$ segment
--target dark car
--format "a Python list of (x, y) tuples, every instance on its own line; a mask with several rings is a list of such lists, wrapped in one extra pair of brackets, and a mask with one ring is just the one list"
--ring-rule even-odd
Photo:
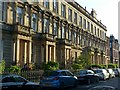
[(54, 70), (56, 71), (52, 71), (47, 75), (43, 75), (43, 76), (40, 81), (40, 84), (42, 88), (58, 88), (59, 89), (72, 86), (72, 87), (76, 87), (77, 85), (77, 77), (72, 74), (69, 70)]
[(27, 90), (25, 89), (34, 90), (40, 90), (40, 85), (36, 83), (32, 82), (29, 81), (21, 76), (12, 74), (13, 75), (9, 74), (3, 74), (5, 75), (0, 75), (0, 79), (1, 83), (0, 81), (0, 86), (2, 89), (3, 90)]
[(89, 84), (97, 82), (99, 82), (99, 76), (96, 74), (91, 70), (80, 70), (79, 73), (76, 74), (76, 75), (80, 84), (80, 82), (84, 82), (88, 84)]

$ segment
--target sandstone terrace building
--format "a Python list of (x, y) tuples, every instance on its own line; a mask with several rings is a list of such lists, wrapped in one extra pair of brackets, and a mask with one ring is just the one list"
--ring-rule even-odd
[(94, 9), (93, 8), (90, 14), (85, 8), (84, 8), (74, 1), (72, 2), (67, 2), (64, 0), (49, 0), (40, 0), (40, 2), (33, 2), (29, 0), (27, 2), (23, 2), (18, 0), (19, 1), (11, 2), (1, 2), (1, 7), (2, 17), (0, 21), (0, 25), (1, 25), (0, 29), (2, 36), (0, 39), (0, 58), (6, 60), (6, 66), (10, 66), (12, 64), (22, 66), (26, 63), (30, 64), (31, 63), (35, 63), (36, 66), (40, 67), (43, 62), (54, 61), (59, 62), (61, 68), (62, 67), (66, 67), (68, 63), (66, 62), (71, 62), (75, 60), (81, 53), (84, 48), (92, 50), (91, 51), (91, 62), (94, 64), (108, 64), (108, 61), (106, 53), (106, 33), (107, 31), (106, 26), (101, 23), (101, 21), (98, 21), (96, 17), (96, 13)]

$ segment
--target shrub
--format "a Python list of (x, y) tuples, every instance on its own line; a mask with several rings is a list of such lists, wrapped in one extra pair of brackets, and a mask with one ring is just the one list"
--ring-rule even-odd
[(108, 64), (108, 68), (116, 68), (116, 64)]
[(1, 75), (3, 71), (4, 73), (5, 67), (5, 60), (2, 60), (0, 63), (0, 71)]
[(94, 64), (89, 67), (93, 68), (102, 68), (102, 66), (97, 64)]
[(7, 70), (10, 72), (20, 72), (21, 71), (21, 67), (14, 65), (16, 66), (12, 66)]
[(42, 68), (45, 70), (55, 70), (59, 69), (59, 64), (56, 62), (49, 61), (47, 64), (45, 63), (42, 64)]
[(70, 66), (75, 70), (84, 68), (82, 66), (82, 65), (75, 63), (74, 63)]

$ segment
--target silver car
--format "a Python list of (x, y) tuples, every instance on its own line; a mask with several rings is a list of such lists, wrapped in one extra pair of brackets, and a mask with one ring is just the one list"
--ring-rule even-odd
[(109, 74), (106, 69), (95, 69), (94, 72), (99, 75), (99, 79), (102, 80), (110, 79), (109, 78)]
[(77, 85), (77, 77), (72, 74), (69, 70), (55, 70), (57, 71), (52, 71), (49, 73), (50, 74), (46, 76), (46, 75), (43, 76), (40, 81), (40, 86), (43, 88), (59, 88), (70, 87), (71, 86), (76, 87)]

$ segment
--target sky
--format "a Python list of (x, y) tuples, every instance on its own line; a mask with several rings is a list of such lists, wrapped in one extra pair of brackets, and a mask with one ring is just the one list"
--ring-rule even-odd
[(86, 10), (89, 12), (91, 12), (92, 8), (96, 11), (97, 15), (97, 19), (100, 20), (101, 20), (101, 21), (107, 28), (107, 36), (114, 35), (117, 40), (118, 38), (118, 3), (120, 0), (74, 0), (78, 3), (84, 8), (86, 7)]

